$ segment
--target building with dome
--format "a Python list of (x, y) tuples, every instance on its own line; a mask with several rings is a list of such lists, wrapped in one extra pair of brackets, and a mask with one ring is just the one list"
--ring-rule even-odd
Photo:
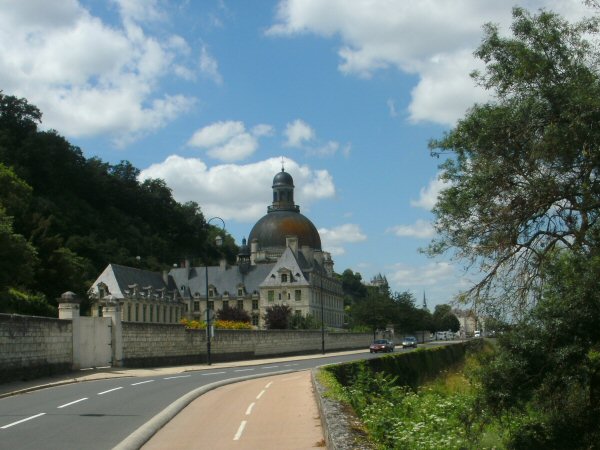
[[(343, 294), (341, 283), (334, 275), (331, 254), (323, 251), (318, 230), (310, 220), (300, 213), (300, 207), (294, 203), (294, 185), (292, 176), (283, 169), (275, 175), (272, 185), (273, 200), (266, 213), (252, 228), (247, 241), (243, 239), (235, 266), (229, 266), (223, 260), (219, 266), (192, 267), (186, 262), (180, 267), (172, 269), (161, 277), (149, 272), (146, 278), (137, 273), (137, 279), (151, 279), (157, 284), (139, 289), (129, 288), (129, 280), (116, 278), (142, 270), (123, 270), (122, 266), (109, 265), (93, 285), (89, 292), (91, 298), (96, 300), (109, 293), (123, 301), (122, 321), (162, 322), (160, 314), (143, 314), (136, 311), (163, 311), (165, 307), (162, 303), (169, 301), (171, 305), (182, 305), (182, 315), (190, 319), (203, 320), (206, 316), (206, 308), (217, 311), (227, 307), (244, 309), (250, 314), (254, 327), (265, 328), (264, 315), (267, 307), (282, 304), (290, 306), (292, 313), (304, 316), (310, 315), (320, 322), (322, 316), (326, 327), (341, 328), (344, 323)], [(170, 296), (165, 297), (164, 292), (172, 292)]]

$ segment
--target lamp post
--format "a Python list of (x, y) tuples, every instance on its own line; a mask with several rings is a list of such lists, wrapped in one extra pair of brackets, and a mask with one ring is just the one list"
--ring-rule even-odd
[[(206, 294), (206, 319), (207, 341), (207, 365), (211, 365), (211, 313), (209, 297), (208, 270), (208, 261), (205, 261), (205, 272)], [(223, 219), (215, 216), (209, 219), (206, 223), (207, 229), (212, 220), (220, 220), (223, 225), (221, 229), (223, 232), (225, 229), (225, 223)], [(214, 241), (219, 248), (223, 244), (223, 238), (218, 234)]]
[(323, 275), (321, 272), (320, 277), (320, 286), (321, 308), (321, 323), (322, 353), (324, 356), (325, 352), (325, 343), (324, 322), (324, 309), (323, 288)]

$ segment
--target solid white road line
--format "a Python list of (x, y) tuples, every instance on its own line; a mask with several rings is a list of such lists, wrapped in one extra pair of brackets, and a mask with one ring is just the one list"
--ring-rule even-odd
[(246, 411), (246, 415), (250, 415), (254, 406), (255, 406), (255, 403), (254, 402), (250, 404)]
[(141, 385), (142, 384), (154, 382), (156, 380), (148, 380), (146, 381), (139, 382), (135, 383), (132, 383), (131, 386)]
[(57, 407), (58, 409), (63, 408), (69, 406), (73, 404), (75, 404), (88, 399), (89, 398), (85, 397), (71, 402)]
[(242, 421), (239, 427), (237, 432), (234, 437), (233, 440), (236, 441), (240, 439), (243, 432), (245, 428), (247, 422), (246, 421)]
[(96, 395), (104, 395), (104, 394), (112, 392), (118, 390), (122, 389), (124, 387), (118, 387), (116, 388), (115, 388), (105, 391), (99, 393)]
[(179, 376), (175, 376), (162, 378), (165, 380), (175, 379), (180, 378), (184, 378), (192, 376), (190, 375), (183, 375)]
[(41, 416), (45, 415), (47, 413), (42, 413), (35, 415), (9, 424), (8, 424), (4, 426), (0, 427), (0, 429), (5, 429), (24, 422), (34, 419)]

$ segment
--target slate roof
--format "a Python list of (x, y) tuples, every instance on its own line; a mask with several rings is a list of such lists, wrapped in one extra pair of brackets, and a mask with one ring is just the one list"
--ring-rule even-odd
[[(274, 264), (259, 264), (261, 265), (249, 266), (247, 273), (242, 273), (237, 265), (224, 268), (220, 266), (208, 266), (208, 278), (209, 286), (215, 286), (217, 290), (217, 294), (220, 295), (227, 291), (231, 296), (237, 296), (238, 285), (243, 284), (246, 292), (251, 294), (255, 291), (258, 292), (259, 286), (269, 273)], [(197, 294), (204, 297), (206, 294), (206, 280), (205, 267), (182, 268), (172, 269), (169, 274), (179, 288), (179, 292), (186, 297), (192, 297)]]

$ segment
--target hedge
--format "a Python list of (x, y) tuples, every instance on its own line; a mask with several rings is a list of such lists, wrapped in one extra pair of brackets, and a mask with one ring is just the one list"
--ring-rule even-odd
[(333, 374), (337, 381), (343, 386), (350, 386), (362, 371), (369, 371), (373, 373), (382, 372), (394, 376), (397, 384), (403, 386), (408, 386), (415, 389), (424, 382), (435, 377), (442, 371), (464, 360), (467, 347), (467, 343), (459, 343), (431, 348), (426, 349), (422, 348), (415, 351), (400, 353), (377, 358), (333, 365), (323, 368)]

